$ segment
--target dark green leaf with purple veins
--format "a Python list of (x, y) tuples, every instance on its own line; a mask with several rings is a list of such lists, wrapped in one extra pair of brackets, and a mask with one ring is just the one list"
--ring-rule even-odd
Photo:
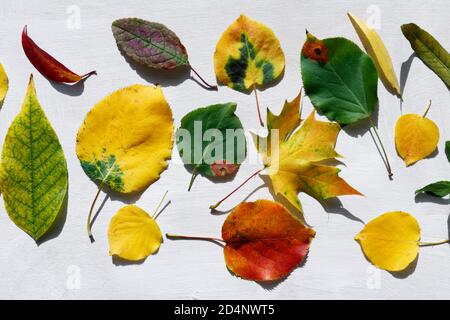
[(126, 18), (115, 20), (112, 24), (112, 31), (118, 46), (125, 54), (137, 62), (153, 68), (164, 69), (173, 69), (179, 66), (185, 65), (189, 66), (187, 51), (175, 33), (163, 25), (158, 23), (151, 22), (136, 18)]

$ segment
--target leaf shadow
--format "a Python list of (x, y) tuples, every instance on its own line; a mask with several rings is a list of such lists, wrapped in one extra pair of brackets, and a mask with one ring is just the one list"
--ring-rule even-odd
[[(403, 95), (406, 84), (407, 78), (408, 78), (412, 63), (417, 54), (413, 53), (412, 53), (407, 60), (404, 61), (401, 66), (400, 75), (400, 90), (402, 97)], [(402, 102), (400, 106), (401, 108), (401, 112), (402, 110)]]
[(44, 236), (37, 240), (36, 243), (39, 246), (45, 242), (55, 238), (59, 236), (62, 231), (65, 224), (67, 218), (68, 206), (68, 202), (69, 194), (68, 190), (67, 190), (63, 203), (59, 212), (51, 227), (50, 228)]
[(416, 257), (404, 270), (398, 271), (389, 271), (390, 274), (394, 277), (400, 279), (404, 279), (410, 276), (416, 269), (420, 253), (418, 253)]
[(419, 193), (415, 195), (415, 203), (420, 203), (431, 202), (435, 204), (445, 205), (449, 205), (450, 203), (450, 198), (442, 198), (428, 194), (424, 192), (423, 193)]
[[(366, 132), (370, 130), (371, 127), (369, 122), (369, 118), (365, 118), (367, 119), (362, 119), (353, 124), (348, 125), (344, 125), (342, 126), (342, 130), (346, 132), (349, 135), (353, 137), (359, 137), (363, 136)], [(374, 110), (371, 116), (371, 118), (374, 123), (376, 127), (378, 127), (379, 111), (379, 102), (377, 102), (375, 106)]]
[(190, 77), (190, 66), (181, 66), (174, 69), (168, 70), (156, 69), (148, 67), (142, 64), (135, 61), (129, 57), (119, 48), (121, 54), (125, 60), (129, 65), (139, 76), (147, 82), (151, 83), (155, 85), (160, 85), (164, 87), (175, 86), (180, 84)]
[(85, 78), (73, 84), (63, 83), (61, 83), (47, 79), (51, 86), (61, 93), (62, 93), (69, 96), (80, 96), (84, 91), (84, 82), (89, 78)]
[(345, 208), (344, 208), (342, 203), (340, 199), (336, 198), (331, 198), (320, 202), (325, 211), (328, 213), (341, 215), (353, 221), (359, 222), (365, 226), (365, 222), (360, 218), (356, 216), (349, 211)]
[[(243, 199), (238, 203), (241, 203), (247, 201), (249, 198), (259, 190), (265, 187), (267, 185), (264, 183), (255, 188)], [(236, 205), (231, 208), (226, 210), (221, 210), (213, 209), (212, 208), (210, 213), (213, 215), (222, 215), (230, 213), (236, 206)]]

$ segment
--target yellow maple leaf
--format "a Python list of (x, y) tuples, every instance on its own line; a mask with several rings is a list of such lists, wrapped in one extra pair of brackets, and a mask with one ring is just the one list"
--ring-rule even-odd
[(0, 66), (0, 108), (1, 106), (8, 90), (8, 78), (6, 73), (1, 63)]
[(323, 161), (341, 157), (335, 150), (336, 139), (340, 130), (339, 124), (330, 122), (316, 121), (314, 110), (303, 123), (299, 130), (295, 131), (301, 121), (299, 115), (300, 95), (290, 102), (286, 101), (280, 114), (276, 116), (268, 110), (267, 122), (269, 133), (267, 137), (253, 136), (258, 152), (262, 156), (266, 171), (271, 179), (274, 192), (283, 196), (298, 210), (303, 211), (297, 193), (304, 192), (319, 200), (323, 200), (342, 195), (361, 194), (338, 176), (340, 169), (323, 164)]

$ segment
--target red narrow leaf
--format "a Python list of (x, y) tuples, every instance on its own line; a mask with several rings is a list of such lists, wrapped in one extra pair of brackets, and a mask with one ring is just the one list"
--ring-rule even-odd
[(48, 79), (56, 82), (73, 83), (86, 79), (97, 72), (96, 71), (92, 71), (84, 75), (79, 75), (73, 72), (66, 67), (38, 46), (27, 34), (27, 26), (25, 26), (22, 33), (22, 45), (25, 53), (29, 60), (40, 73)]

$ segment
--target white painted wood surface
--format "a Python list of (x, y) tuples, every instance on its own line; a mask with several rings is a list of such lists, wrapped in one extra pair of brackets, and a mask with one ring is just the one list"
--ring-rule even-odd
[[(306, 263), (295, 271), (284, 281), (274, 286), (264, 286), (234, 277), (226, 269), (221, 248), (208, 242), (165, 240), (158, 253), (141, 264), (116, 266), (108, 254), (107, 229), (110, 218), (125, 203), (135, 203), (150, 212), (167, 189), (171, 203), (157, 221), (164, 232), (218, 236), (226, 215), (211, 215), (207, 208), (255, 170), (257, 165), (243, 165), (233, 182), (215, 183), (198, 176), (191, 193), (186, 190), (190, 175), (181, 164), (176, 149), (168, 170), (137, 199), (123, 198), (108, 199), (93, 227), (97, 242), (90, 244), (85, 229), (86, 216), (97, 186), (82, 172), (75, 153), (75, 135), (88, 110), (109, 92), (134, 83), (160, 83), (173, 110), (176, 127), (183, 115), (194, 108), (220, 102), (237, 101), (237, 112), (246, 129), (259, 128), (253, 98), (222, 86), (218, 92), (206, 91), (190, 79), (173, 77), (149, 71), (135, 71), (118, 51), (110, 29), (112, 20), (123, 17), (138, 17), (166, 24), (177, 33), (187, 47), (192, 65), (208, 80), (214, 81), (213, 52), (221, 33), (243, 12), (271, 27), (279, 38), (286, 56), (285, 76), (279, 84), (260, 93), (261, 105), (278, 112), (284, 100), (294, 98), (301, 85), (299, 54), (306, 28), (319, 37), (345, 36), (361, 44), (346, 15), (349, 10), (362, 18), (379, 24), (379, 32), (391, 53), (397, 73), (413, 51), (399, 29), (402, 23), (415, 22), (435, 36), (445, 47), (449, 48), (450, 3), (446, 1), (356, 1), (166, 1), (158, 0), (120, 1), (2, 0), (0, 7), (0, 59), (10, 78), (10, 89), (0, 114), (0, 141), (4, 140), (7, 128), (21, 107), (30, 71), (35, 74), (38, 98), (61, 140), (68, 163), (70, 186), (66, 220), (59, 234), (38, 246), (9, 219), (0, 200), (0, 298), (35, 298), (206, 299), (213, 298), (236, 299), (254, 298), (317, 299), (331, 298), (382, 299), (407, 298), (450, 298), (450, 247), (446, 245), (422, 248), (414, 271), (399, 277), (373, 268), (363, 255), (353, 237), (363, 227), (357, 218), (366, 222), (386, 211), (401, 210), (412, 213), (421, 223), (423, 241), (448, 239), (449, 200), (415, 199), (413, 190), (440, 179), (450, 179), (450, 166), (444, 156), (444, 141), (450, 139), (449, 93), (443, 82), (418, 59), (412, 61), (404, 93), (403, 113), (422, 113), (430, 98), (433, 104), (429, 117), (438, 124), (441, 134), (438, 153), (409, 168), (405, 167), (396, 153), (394, 143), (394, 125), (401, 112), (399, 100), (387, 92), (380, 82), (378, 91), (380, 104), (379, 129), (393, 167), (394, 181), (388, 181), (385, 169), (368, 132), (363, 124), (350, 127), (340, 134), (336, 150), (345, 156), (342, 176), (366, 197), (347, 196), (323, 205), (306, 195), (301, 195), (306, 220), (318, 231)], [(81, 73), (96, 69), (99, 74), (87, 80), (83, 88), (67, 89), (50, 83), (33, 68), (23, 53), (19, 34), (26, 23), (31, 37), (41, 46), (75, 71)], [(222, 209), (230, 209), (262, 184), (261, 178), (255, 178), (238, 193), (223, 204)], [(272, 198), (267, 188), (258, 188), (248, 199)], [(313, 108), (306, 97), (304, 103), (305, 115)]]

